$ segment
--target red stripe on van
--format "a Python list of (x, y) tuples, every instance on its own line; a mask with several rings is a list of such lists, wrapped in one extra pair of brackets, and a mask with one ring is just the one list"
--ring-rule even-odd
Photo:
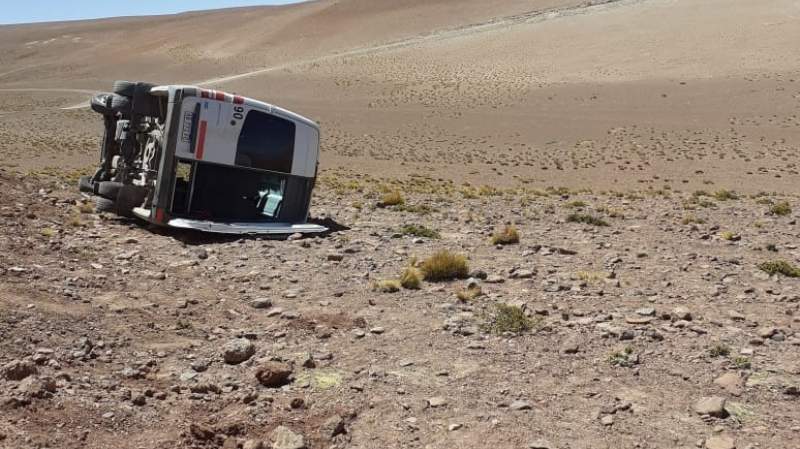
[(234, 104), (244, 104), (244, 97), (237, 95), (235, 95), (233, 100)]
[(199, 133), (196, 151), (196, 160), (203, 160), (204, 147), (206, 135), (207, 127), (207, 121), (200, 121)]
[(216, 100), (220, 101), (224, 101), (225, 99), (225, 93), (223, 92), (216, 92), (215, 97)]
[(208, 98), (209, 96), (209, 92), (206, 90), (202, 90), (201, 93), (201, 98)]

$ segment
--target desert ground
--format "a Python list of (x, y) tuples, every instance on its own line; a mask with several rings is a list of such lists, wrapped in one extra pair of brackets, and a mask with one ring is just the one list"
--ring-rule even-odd
[[(42, 449), (301, 448), (772, 449), (800, 447), (800, 60), (800, 3), (792, 0), (506, 0), (320, 0), (288, 6), (245, 8), (166, 15), (0, 27), (0, 447)], [(98, 160), (101, 118), (84, 106), (92, 93), (108, 90), (115, 79), (201, 85), (268, 101), (315, 119), (322, 127), (322, 162), (311, 215), (336, 227), (326, 236), (296, 239), (226, 238), (161, 230), (95, 211), (75, 183)], [(458, 273), (436, 280), (432, 258), (444, 251), (455, 259)]]

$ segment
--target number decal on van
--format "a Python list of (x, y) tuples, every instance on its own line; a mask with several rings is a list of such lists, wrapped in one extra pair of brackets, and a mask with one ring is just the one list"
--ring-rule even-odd
[(244, 118), (244, 108), (240, 106), (234, 106), (234, 112), (233, 117), (238, 120), (243, 120)]

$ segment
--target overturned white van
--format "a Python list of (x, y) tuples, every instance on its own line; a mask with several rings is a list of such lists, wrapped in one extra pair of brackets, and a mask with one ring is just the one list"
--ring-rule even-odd
[(105, 126), (100, 165), (94, 175), (80, 178), (80, 190), (95, 195), (96, 209), (130, 217), (137, 217), (157, 225), (220, 233), (243, 234), (285, 234), (326, 232), (326, 227), (307, 223), (312, 191), (315, 183), (319, 154), (319, 128), (316, 123), (299, 115), (272, 105), (237, 95), (191, 86), (178, 85), (156, 86), (151, 84), (116, 81), (112, 93), (95, 95), (91, 101), (92, 109), (103, 115)]

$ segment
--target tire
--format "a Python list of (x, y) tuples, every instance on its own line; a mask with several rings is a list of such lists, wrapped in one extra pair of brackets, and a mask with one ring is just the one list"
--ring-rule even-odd
[(111, 200), (98, 196), (94, 196), (95, 213), (117, 213), (117, 208), (115, 202)]
[(90, 102), (92, 110), (101, 114), (105, 115), (109, 115), (113, 113), (113, 111), (110, 106), (110, 101), (113, 94), (104, 93), (95, 95)]
[(148, 192), (146, 188), (129, 185), (123, 185), (119, 190), (116, 202), (117, 214), (122, 216), (131, 218), (134, 217), (133, 209), (142, 205)]
[(95, 184), (97, 188), (96, 193), (100, 196), (112, 201), (115, 202), (123, 185), (121, 182), (107, 181), (101, 182)]
[(111, 111), (120, 113), (124, 115), (130, 114), (131, 110), (131, 102), (130, 98), (116, 94), (112, 96), (110, 106)]
[(93, 193), (94, 191), (93, 185), (91, 181), (92, 176), (81, 176), (78, 183), (79, 191), (86, 193)]
[(114, 81), (112, 92), (119, 95), (127, 97), (133, 97), (136, 89), (136, 83), (122, 80)]

